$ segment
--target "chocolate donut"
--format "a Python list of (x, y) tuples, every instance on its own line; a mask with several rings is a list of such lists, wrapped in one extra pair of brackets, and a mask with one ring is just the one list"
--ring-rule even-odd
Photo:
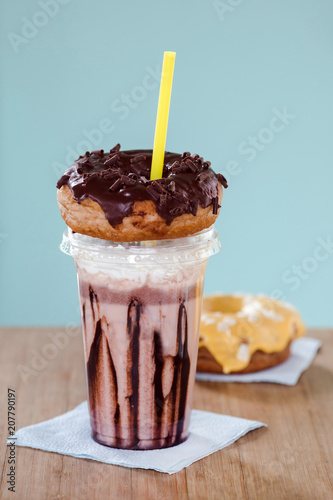
[(91, 152), (79, 157), (72, 166), (68, 168), (57, 184), (58, 191), (57, 198), (61, 214), (66, 223), (73, 231), (90, 236), (112, 241), (139, 241), (157, 239), (169, 239), (188, 236), (211, 226), (217, 218), (221, 204), (223, 187), (227, 188), (227, 182), (222, 174), (216, 174), (210, 167), (210, 162), (204, 161), (202, 157), (186, 152), (182, 154), (165, 152), (162, 179), (150, 181), (150, 170), (153, 150), (137, 150), (121, 151), (119, 144), (106, 153), (102, 150)]

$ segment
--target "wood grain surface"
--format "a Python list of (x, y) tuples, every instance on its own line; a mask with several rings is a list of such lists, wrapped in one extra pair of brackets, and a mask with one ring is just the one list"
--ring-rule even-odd
[[(9, 470), (6, 437), (8, 433), (7, 404), (7, 388), (16, 390), (16, 429), (48, 419), (72, 409), (86, 398), (86, 390), (81, 333), (80, 329), (1, 329), (0, 331), (1, 431), (1, 451), (0, 460), (2, 476), (0, 488), (0, 497), (4, 499), (35, 500), (58, 499), (155, 499), (161, 500), (172, 499), (333, 499), (333, 330), (311, 330), (308, 335), (323, 340), (323, 346), (311, 366), (303, 375), (295, 388), (266, 383), (245, 384), (197, 382), (195, 387), (194, 408), (266, 422), (269, 427), (251, 432), (232, 445), (171, 476), (153, 471), (126, 468), (20, 447), (16, 447), (16, 493), (8, 492), (6, 481)], [(42, 354), (51, 359), (43, 362)]]

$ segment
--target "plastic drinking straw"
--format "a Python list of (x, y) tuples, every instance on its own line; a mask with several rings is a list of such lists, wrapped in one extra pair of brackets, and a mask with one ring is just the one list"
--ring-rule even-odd
[(176, 53), (174, 52), (165, 51), (164, 54), (161, 78), (159, 97), (157, 114), (155, 130), (154, 145), (152, 159), (150, 179), (152, 180), (159, 179), (162, 177), (167, 130), (171, 94), (175, 59)]

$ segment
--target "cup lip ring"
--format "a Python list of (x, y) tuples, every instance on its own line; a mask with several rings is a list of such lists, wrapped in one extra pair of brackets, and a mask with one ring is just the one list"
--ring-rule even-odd
[(78, 260), (85, 260), (103, 263), (108, 263), (111, 259), (114, 263), (118, 260), (124, 262), (133, 263), (133, 257), (144, 261), (156, 259), (156, 265), (159, 260), (159, 256), (164, 256), (167, 260), (180, 262), (182, 255), (186, 257), (186, 262), (188, 263), (200, 260), (206, 260), (211, 256), (219, 252), (221, 248), (218, 232), (213, 224), (212, 226), (192, 235), (174, 239), (127, 242), (117, 242), (100, 239), (74, 232), (68, 226), (64, 232), (62, 241), (60, 245), (60, 250), (64, 253), (73, 257)]

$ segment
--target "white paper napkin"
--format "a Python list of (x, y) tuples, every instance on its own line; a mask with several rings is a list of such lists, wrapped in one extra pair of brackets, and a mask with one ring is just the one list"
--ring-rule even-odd
[(20, 429), (14, 437), (17, 438), (16, 445), (30, 447), (76, 457), (90, 459), (111, 464), (135, 468), (150, 469), (171, 474), (175, 473), (195, 462), (231, 444), (250, 431), (265, 426), (264, 423), (209, 412), (194, 410), (192, 412), (189, 437), (187, 441), (177, 446), (159, 450), (140, 451), (122, 450), (111, 448), (98, 444), (92, 439), (88, 412), (87, 402), (83, 402), (71, 411), (47, 421)]
[(277, 366), (254, 373), (233, 375), (200, 373), (196, 373), (196, 379), (201, 381), (234, 382), (241, 382), (245, 383), (256, 382), (268, 382), (292, 386), (297, 383), (302, 373), (309, 367), (322, 344), (319, 340), (311, 338), (301, 338), (294, 341), (291, 346), (291, 354), (288, 360)]

